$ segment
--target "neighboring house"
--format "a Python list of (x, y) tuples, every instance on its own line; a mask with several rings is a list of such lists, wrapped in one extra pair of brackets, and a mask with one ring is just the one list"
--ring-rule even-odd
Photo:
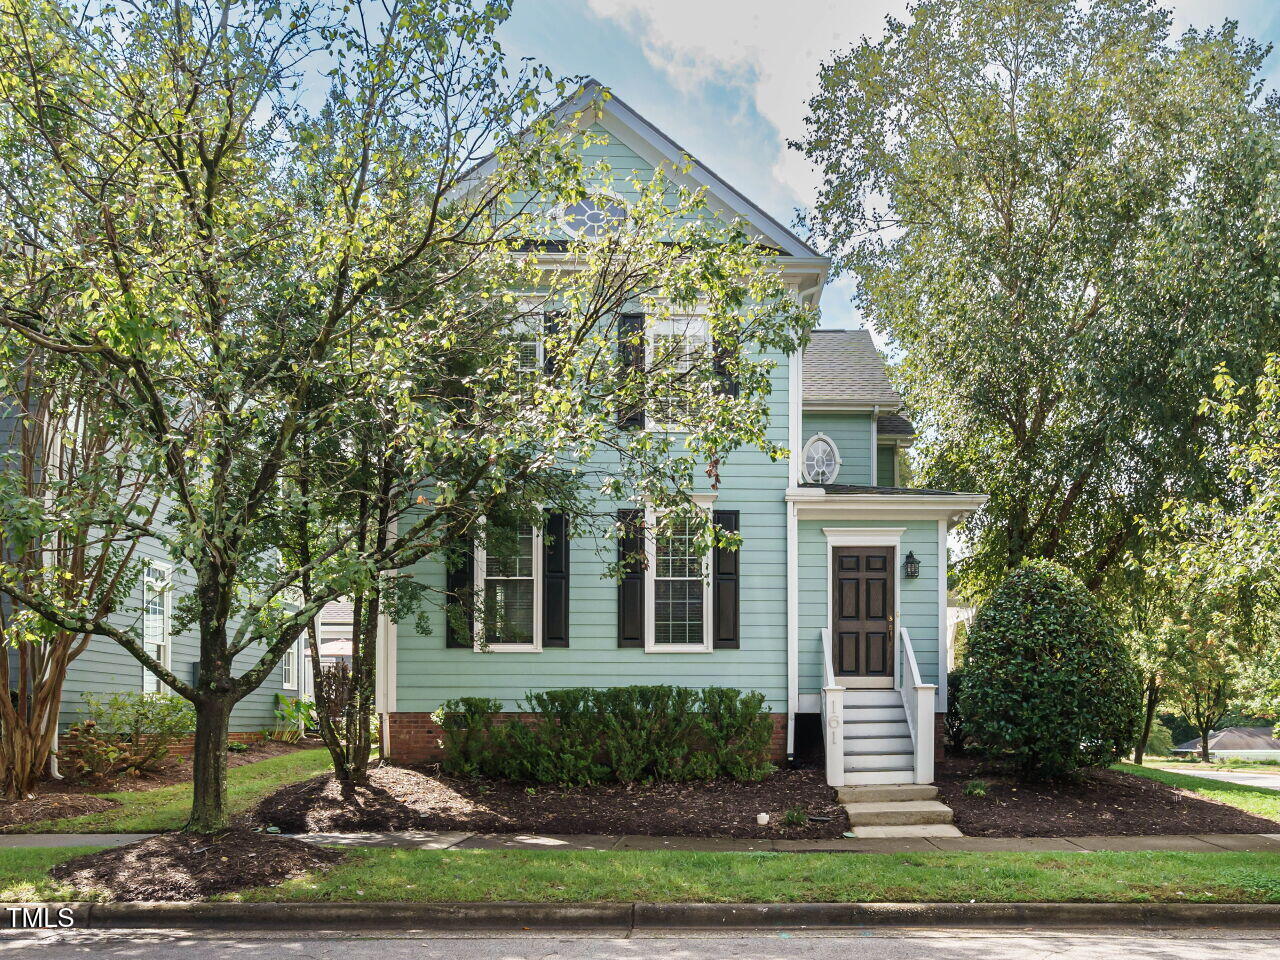
[[(566, 687), (647, 684), (716, 685), (763, 692), (775, 723), (774, 756), (793, 754), (800, 717), (819, 717), (831, 784), (930, 782), (945, 694), (948, 632), (946, 549), (948, 529), (983, 504), (982, 495), (899, 488), (903, 450), (915, 434), (868, 331), (817, 330), (802, 357), (773, 354), (770, 439), (791, 449), (790, 460), (775, 463), (757, 449), (737, 450), (722, 466), (718, 489), (703, 483), (697, 498), (718, 523), (741, 533), (742, 547), (704, 559), (701, 576), (690, 576), (677, 537), (647, 542), (648, 569), (610, 580), (597, 541), (558, 537), (564, 520), (553, 515), (522, 539), (518, 556), (490, 569), (481, 554), (466, 571), (448, 573), (436, 557), (421, 561), (414, 574), (433, 589), (508, 598), (507, 625), (482, 648), (479, 624), (471, 632), (451, 629), (443, 609), (429, 613), (430, 631), (419, 631), (414, 622), (384, 623), (379, 645), (378, 700), (385, 756), (407, 762), (437, 759), (441, 733), (430, 714), (453, 696), (488, 696), (515, 713), (527, 691)], [(772, 249), (796, 297), (815, 305), (827, 276), (829, 261), (696, 161), (688, 174), (670, 174), (703, 188), (722, 216), (743, 218)], [(649, 176), (659, 164), (675, 172), (685, 152), (615, 96), (583, 121), (609, 142), (590, 148), (589, 160), (607, 157), (617, 179)], [(624, 520), (645, 516), (643, 504), (606, 504)], [(565, 118), (587, 108), (593, 86), (560, 109)], [(629, 199), (613, 191), (582, 201), (603, 208)], [(553, 270), (565, 255), (547, 251), (545, 262)]]
[[(190, 569), (171, 563), (156, 542), (143, 542), (135, 556), (142, 573), (131, 594), (120, 603), (118, 612), (109, 619), (119, 629), (133, 629), (155, 656), (180, 678), (193, 679), (199, 658), (199, 640), (194, 626), (178, 630), (174, 623), (174, 610), (177, 599), (194, 588), (194, 574)], [(59, 726), (64, 730), (81, 717), (85, 692), (104, 697), (119, 693), (170, 692), (126, 650), (108, 637), (93, 637), (82, 654), (69, 664), (62, 695)], [(231, 732), (240, 734), (268, 729), (275, 724), (276, 695), (309, 696), (309, 672), (305, 660), (305, 643), (301, 642), (282, 659), (262, 685), (237, 704), (231, 716)], [(14, 443), (21, 411), (17, 403), (0, 404), (0, 469)], [(263, 652), (257, 644), (235, 660), (239, 672), (249, 668)], [(11, 683), (17, 685), (17, 655), (10, 649)]]
[(323, 669), (341, 664), (350, 666), (352, 658), (352, 645), (353, 605), (349, 600), (333, 601), (326, 605), (317, 619), (317, 628), (321, 667)]
[[(1212, 733), (1209, 738), (1209, 754), (1215, 757), (1254, 760), (1280, 760), (1280, 741), (1273, 736), (1273, 728), (1269, 726), (1257, 727), (1233, 726)], [(1173, 750), (1173, 754), (1199, 754), (1202, 742), (1197, 738), (1178, 745)]]

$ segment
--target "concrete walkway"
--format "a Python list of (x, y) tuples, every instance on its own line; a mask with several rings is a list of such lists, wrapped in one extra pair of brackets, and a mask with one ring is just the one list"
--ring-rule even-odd
[(1280, 791), (1280, 773), (1208, 768), (1203, 769), (1184, 766), (1158, 766), (1154, 768), (1168, 772), (1243, 785)]
[[(828, 852), (881, 853), (942, 852), (1175, 851), (1208, 852), (1238, 851), (1280, 853), (1280, 834), (1234, 834), (1171, 836), (1040, 838), (988, 838), (980, 837), (804, 840), (761, 840), (722, 838), (525, 834), (485, 834), (456, 831), (396, 831), (371, 833), (317, 833), (296, 835), (307, 842), (355, 848), (370, 847), (428, 850), (463, 849), (522, 850), (683, 850), (721, 852)], [(118, 846), (144, 838), (149, 834), (18, 834), (0, 836), (0, 848), (87, 846)]]

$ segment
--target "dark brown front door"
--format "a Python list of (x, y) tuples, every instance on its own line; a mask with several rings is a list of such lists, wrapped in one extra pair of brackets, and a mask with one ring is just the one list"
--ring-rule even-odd
[(833, 579), (832, 614), (834, 670), (837, 676), (893, 678), (894, 590), (895, 550), (889, 547), (836, 547), (832, 557)]

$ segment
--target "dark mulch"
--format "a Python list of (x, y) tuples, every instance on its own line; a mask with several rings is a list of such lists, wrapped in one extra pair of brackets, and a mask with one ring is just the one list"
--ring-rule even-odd
[(101, 891), (112, 899), (124, 901), (181, 901), (201, 899), (251, 886), (273, 885), (303, 873), (323, 869), (342, 859), (342, 854), (296, 840), (237, 829), (214, 835), (162, 834), (128, 845), (77, 857), (56, 865), (49, 872), (53, 878), (81, 888)]
[[(809, 839), (839, 837), (848, 827), (847, 816), (819, 769), (783, 770), (756, 784), (725, 781), (644, 785), (608, 785), (585, 788), (535, 787), (502, 781), (451, 778), (432, 770), (383, 765), (370, 771), (372, 789), (360, 792), (356, 800), (344, 803), (333, 777), (323, 776), (286, 787), (263, 800), (253, 813), (254, 824), (275, 825), (285, 832), (395, 830), (463, 830), (489, 833), (538, 832), (566, 834), (624, 834)], [(793, 808), (804, 812), (807, 820), (799, 826), (785, 826), (782, 815)], [(760, 812), (770, 813), (770, 823), (762, 828), (755, 820)]]
[(63, 793), (39, 792), (31, 799), (15, 801), (0, 801), (0, 829), (37, 821), (79, 816), (108, 809), (119, 805), (117, 801), (102, 797), (73, 792)]
[[(1011, 837), (1062, 837), (1100, 835), (1114, 836), (1278, 832), (1280, 824), (1137, 775), (1107, 769), (1092, 771), (1075, 780), (1040, 783), (1022, 783), (997, 767), (974, 759), (949, 757), (937, 765), (936, 778), (940, 800), (953, 808), (955, 824), (965, 835)], [(988, 786), (983, 798), (964, 793), (965, 784), (980, 779)]]

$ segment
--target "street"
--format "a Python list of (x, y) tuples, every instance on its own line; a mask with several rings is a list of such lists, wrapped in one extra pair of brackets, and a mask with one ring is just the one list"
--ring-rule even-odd
[(0, 959), (15, 960), (87, 957), (174, 960), (284, 960), (293, 956), (310, 960), (644, 960), (725, 960), (914, 960), (927, 952), (932, 960), (1038, 960), (1051, 955), (1057, 960), (1167, 960), (1225, 960), (1246, 953), (1254, 960), (1280, 957), (1280, 931), (1227, 933), (1220, 931), (1139, 932), (1129, 936), (1090, 931), (1056, 932), (870, 929), (835, 933), (775, 932), (744, 933), (685, 932), (626, 937), (561, 933), (510, 935), (417, 934), (372, 938), (323, 935), (301, 938), (294, 934), (210, 934), (181, 935), (116, 932), (0, 936)]

